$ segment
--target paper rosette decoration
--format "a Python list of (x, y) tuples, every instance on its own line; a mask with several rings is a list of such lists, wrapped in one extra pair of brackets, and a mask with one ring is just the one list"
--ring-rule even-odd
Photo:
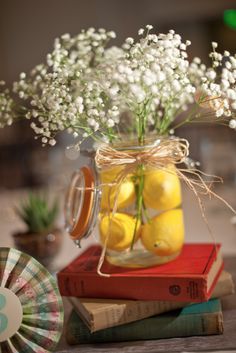
[(56, 281), (52, 275), (37, 261), (32, 257), (12, 248), (0, 248), (0, 353), (47, 353), (54, 350), (60, 338), (63, 327), (63, 305)]

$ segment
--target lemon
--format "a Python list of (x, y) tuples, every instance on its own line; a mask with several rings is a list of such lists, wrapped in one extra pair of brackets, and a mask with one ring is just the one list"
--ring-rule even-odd
[(122, 171), (123, 167), (121, 166), (115, 166), (117, 167), (113, 167), (106, 170), (101, 171), (100, 173), (100, 177), (102, 182), (110, 182), (114, 181), (119, 174), (123, 172)]
[[(124, 179), (120, 185), (108, 186), (110, 185), (104, 185), (102, 188), (101, 209), (113, 209), (116, 199), (117, 199), (117, 208), (123, 208), (127, 207), (133, 203), (135, 199), (135, 188), (134, 184), (129, 176)], [(116, 167), (105, 171), (101, 172), (100, 176), (101, 178), (101, 182), (105, 184), (108, 183), (115, 183), (120, 175), (122, 174), (122, 167)]]
[(175, 170), (175, 166), (170, 166), (164, 170), (155, 170), (147, 171), (145, 175), (143, 195), (145, 206), (161, 211), (169, 210), (178, 206), (181, 204), (181, 189), (180, 182)]
[[(111, 214), (109, 219), (109, 215), (105, 215), (101, 217), (100, 225), (99, 226), (101, 242), (104, 246), (107, 236), (108, 237), (107, 244), (107, 248), (111, 250), (118, 251), (122, 251), (130, 247), (131, 245), (134, 233), (136, 220), (133, 216), (123, 213), (115, 213), (113, 217)], [(135, 242), (139, 238), (141, 226), (140, 228), (140, 222), (138, 221), (135, 238)]]
[(141, 239), (144, 246), (147, 250), (156, 254), (160, 256), (166, 256), (174, 254), (180, 250), (183, 244), (184, 240), (184, 233), (183, 212), (179, 208), (174, 210), (167, 211), (151, 219), (150, 222), (142, 226)]

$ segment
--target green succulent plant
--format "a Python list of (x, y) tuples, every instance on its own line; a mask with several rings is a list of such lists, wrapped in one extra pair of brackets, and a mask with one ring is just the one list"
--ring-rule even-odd
[(27, 226), (28, 228), (28, 233), (42, 233), (50, 230), (54, 228), (54, 224), (59, 211), (57, 199), (53, 203), (50, 207), (46, 198), (46, 197), (41, 195), (30, 193), (27, 200), (22, 202), (20, 206), (16, 209), (16, 213)]

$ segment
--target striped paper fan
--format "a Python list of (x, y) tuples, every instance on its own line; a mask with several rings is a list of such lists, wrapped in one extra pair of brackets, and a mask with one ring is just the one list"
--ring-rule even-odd
[(56, 347), (61, 335), (63, 327), (63, 303), (55, 279), (40, 263), (30, 256), (15, 249), (9, 248), (0, 248), (0, 353), (47, 353), (53, 351)]

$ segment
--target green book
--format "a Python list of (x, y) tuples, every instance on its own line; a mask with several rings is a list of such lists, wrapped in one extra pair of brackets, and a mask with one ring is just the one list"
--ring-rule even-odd
[(210, 301), (191, 305), (171, 312), (130, 323), (105, 329), (92, 333), (89, 330), (80, 318), (75, 310), (73, 310), (69, 318), (66, 328), (66, 338), (68, 343), (72, 345), (75, 344), (102, 342), (115, 342), (139, 340), (159, 339), (163, 338), (182, 337), (201, 335), (223, 334), (223, 318), (220, 300), (218, 299), (212, 299)]

